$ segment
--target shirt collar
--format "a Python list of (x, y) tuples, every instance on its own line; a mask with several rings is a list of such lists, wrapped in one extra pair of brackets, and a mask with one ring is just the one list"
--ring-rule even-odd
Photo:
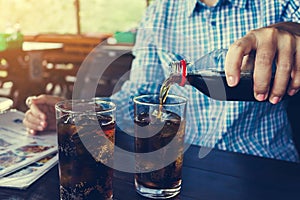
[(229, 2), (230, 3), (234, 6), (236, 6), (240, 8), (246, 8), (247, 2), (249, 0), (223, 0), (223, 2)]
[[(185, 8), (186, 12), (186, 13), (188, 17), (192, 15), (192, 14), (195, 10), (197, 6), (200, 6), (201, 8), (201, 3), (200, 5), (199, 0), (185, 0), (186, 10)], [(219, 3), (229, 3), (240, 8), (245, 8), (248, 0), (219, 0)]]

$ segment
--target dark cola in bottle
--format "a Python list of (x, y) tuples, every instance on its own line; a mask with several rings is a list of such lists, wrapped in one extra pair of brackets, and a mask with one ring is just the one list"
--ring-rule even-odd
[[(179, 61), (175, 61), (170, 64), (171, 70), (171, 74), (164, 82), (161, 88), (160, 94), (162, 103), (165, 98), (166, 98), (171, 85), (176, 83), (181, 86), (190, 85), (209, 97), (216, 100), (235, 101), (256, 101), (253, 90), (253, 69), (246, 69), (241, 71), (239, 83), (233, 87), (228, 86), (226, 79), (224, 68), (225, 58), (227, 51), (226, 49), (219, 49), (212, 52), (204, 56), (197, 60), (193, 63), (188, 63), (184, 60)], [(271, 82), (270, 86), (272, 87), (274, 80), (275, 71), (276, 67), (273, 63)]]

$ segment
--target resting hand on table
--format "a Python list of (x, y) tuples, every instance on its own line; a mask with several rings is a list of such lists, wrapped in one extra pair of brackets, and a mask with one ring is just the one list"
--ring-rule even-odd
[(51, 130), (55, 130), (56, 128), (55, 108), (55, 104), (63, 98), (54, 96), (47, 95), (41, 95), (37, 97), (30, 97), (26, 100), (27, 106), (28, 104), (29, 109), (25, 114), (25, 116), (23, 120), (23, 124), (27, 127), (29, 133), (31, 134), (35, 134), (39, 131)]
[[(291, 96), (298, 92), (300, 85), (300, 24), (292, 22), (282, 22), (266, 27), (257, 29), (249, 32), (249, 33), (232, 44), (228, 50), (225, 63), (225, 69), (228, 85), (233, 87), (238, 84), (242, 67), (245, 62), (245, 59), (250, 56), (253, 51), (256, 51), (255, 60), (253, 61), (254, 67), (253, 77), (254, 83), (254, 96), (258, 101), (262, 101), (268, 98), (270, 102), (274, 104), (278, 103), (286, 92)], [(272, 65), (274, 58), (276, 62), (276, 71), (273, 85), (270, 89), (270, 82), (272, 74)]]

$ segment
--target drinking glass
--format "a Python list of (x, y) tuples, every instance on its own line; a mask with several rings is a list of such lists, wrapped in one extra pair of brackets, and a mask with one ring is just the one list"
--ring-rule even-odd
[(135, 185), (136, 191), (143, 196), (155, 199), (164, 199), (173, 197), (180, 193), (182, 178), (182, 170), (184, 146), (184, 139), (186, 119), (186, 106), (187, 100), (183, 97), (172, 95), (168, 95), (165, 102), (161, 105), (160, 102), (159, 95), (143, 95), (134, 98), (135, 150), (136, 155), (135, 158), (136, 162)]
[(115, 104), (105, 99), (96, 98), (88, 100), (65, 100), (56, 104), (56, 113), (58, 140), (59, 164), (60, 188), (60, 199), (64, 200), (75, 199), (112, 199), (113, 195), (112, 183), (113, 171), (113, 158), (115, 135), (115, 114), (116, 108)]

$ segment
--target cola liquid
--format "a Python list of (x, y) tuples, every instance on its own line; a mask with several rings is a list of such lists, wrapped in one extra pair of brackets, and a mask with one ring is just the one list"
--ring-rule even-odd
[(58, 141), (60, 184), (60, 195), (61, 199), (112, 199), (112, 186), (113, 168), (108, 167), (113, 157), (115, 134), (115, 121), (109, 116), (99, 116), (97, 117), (84, 115), (79, 117), (78, 116), (74, 117), (66, 115), (61, 118), (57, 121)]
[[(228, 86), (226, 79), (225, 73), (224, 71), (208, 70), (204, 70), (196, 73), (188, 73), (184, 79), (184, 85), (191, 85), (205, 95), (211, 98), (216, 100), (227, 101), (257, 101), (254, 96), (253, 87), (253, 74), (249, 72), (242, 72), (240, 76), (240, 80), (237, 86), (233, 87)], [(181, 83), (183, 78), (180, 74), (173, 74), (166, 79), (162, 85), (160, 92), (161, 100), (161, 105), (167, 97), (169, 90), (172, 85)], [(271, 79), (271, 88), (274, 81), (274, 76)], [(285, 94), (284, 98), (287, 96)]]
[[(160, 161), (162, 162), (168, 158), (175, 157), (174, 161), (163, 168), (148, 172), (135, 174), (135, 180), (137, 184), (147, 188), (156, 189), (173, 188), (180, 187), (181, 183), (181, 175), (183, 159), (183, 146), (185, 127), (185, 120), (183, 120), (175, 113), (166, 111), (168, 112), (162, 114), (167, 116), (167, 118), (154, 116), (147, 112), (139, 114), (135, 119), (135, 132), (137, 136), (135, 139), (135, 152), (139, 154), (136, 157), (136, 163), (137, 171), (145, 171), (153, 166), (155, 162)], [(156, 155), (155, 160), (151, 160), (144, 156), (143, 153), (147, 153), (154, 152), (163, 148), (165, 148), (161, 154), (161, 152)]]
[[(207, 96), (216, 100), (229, 101), (256, 101), (254, 96), (253, 85), (253, 74), (249, 72), (242, 72), (240, 76), (240, 80), (237, 86), (233, 87), (229, 87), (226, 80), (225, 71), (206, 70), (193, 74), (194, 73), (187, 74), (186, 78), (187, 82), (185, 83), (194, 87)], [(272, 77), (271, 83), (273, 83), (273, 79)]]

